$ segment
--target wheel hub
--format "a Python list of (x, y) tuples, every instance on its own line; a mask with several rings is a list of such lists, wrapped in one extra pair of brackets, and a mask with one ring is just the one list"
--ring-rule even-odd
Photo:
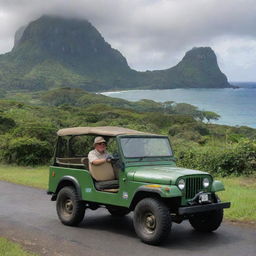
[(152, 213), (148, 213), (147, 215), (146, 213), (145, 220), (145, 228), (150, 232), (154, 231), (156, 226), (156, 221), (155, 217)]
[(67, 200), (66, 201), (64, 207), (65, 211), (70, 214), (72, 213), (73, 209), (73, 204), (71, 200), (69, 199)]

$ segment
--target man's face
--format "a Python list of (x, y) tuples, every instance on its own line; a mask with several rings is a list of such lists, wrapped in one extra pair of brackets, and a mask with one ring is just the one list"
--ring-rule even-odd
[(103, 153), (106, 149), (106, 143), (104, 142), (99, 143), (95, 144), (95, 148), (98, 152)]

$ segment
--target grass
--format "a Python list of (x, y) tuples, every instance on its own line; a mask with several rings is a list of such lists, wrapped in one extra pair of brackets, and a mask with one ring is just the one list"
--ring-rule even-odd
[(14, 183), (43, 189), (47, 189), (48, 185), (48, 167), (42, 166), (44, 167), (24, 167), (8, 165), (0, 165), (0, 180), (2, 180)]
[[(237, 177), (217, 178), (225, 184), (226, 191), (218, 193), (222, 201), (230, 201), (232, 205), (230, 209), (225, 209), (225, 218), (229, 220), (244, 221), (256, 221), (256, 177), (255, 176), (251, 177)], [(3, 180), (19, 184), (21, 184), (38, 188), (47, 189), (48, 185), (48, 167), (22, 167), (7, 165), (0, 165), (0, 180)]]
[(6, 239), (2, 237), (0, 237), (0, 256), (36, 256), (36, 254), (29, 253), (23, 250), (21, 246), (18, 244), (11, 242)]
[(231, 208), (226, 210), (225, 211), (225, 218), (230, 220), (243, 221), (251, 221), (256, 222), (256, 176), (250, 177), (237, 177), (219, 178), (224, 182), (226, 190), (222, 192), (218, 193), (222, 201), (231, 201)]

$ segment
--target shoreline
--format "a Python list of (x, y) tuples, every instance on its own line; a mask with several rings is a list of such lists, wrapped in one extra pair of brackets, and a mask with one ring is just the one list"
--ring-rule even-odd
[(211, 123), (236, 127), (236, 126), (240, 127), (245, 126), (256, 130), (256, 115), (255, 117), (256, 107), (254, 103), (254, 98), (256, 94), (256, 83), (252, 83), (246, 87), (247, 84), (235, 89), (233, 88), (223, 88), (224, 90), (217, 88), (192, 88), (186, 89), (182, 88), (176, 89), (156, 89), (152, 90), (148, 89), (142, 90), (137, 89), (135, 90), (106, 91), (97, 93), (108, 97), (112, 97), (127, 100), (131, 102), (137, 102), (143, 99), (152, 100), (156, 102), (161, 103), (168, 101), (173, 101), (176, 103), (185, 103), (196, 106), (201, 111), (212, 111), (220, 115), (222, 117), (217, 121), (211, 122)]

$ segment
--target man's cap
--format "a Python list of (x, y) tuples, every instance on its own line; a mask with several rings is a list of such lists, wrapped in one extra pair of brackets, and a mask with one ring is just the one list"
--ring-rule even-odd
[(94, 139), (94, 144), (93, 144), (95, 147), (95, 144), (102, 143), (106, 143), (105, 139), (103, 137), (99, 136)]

